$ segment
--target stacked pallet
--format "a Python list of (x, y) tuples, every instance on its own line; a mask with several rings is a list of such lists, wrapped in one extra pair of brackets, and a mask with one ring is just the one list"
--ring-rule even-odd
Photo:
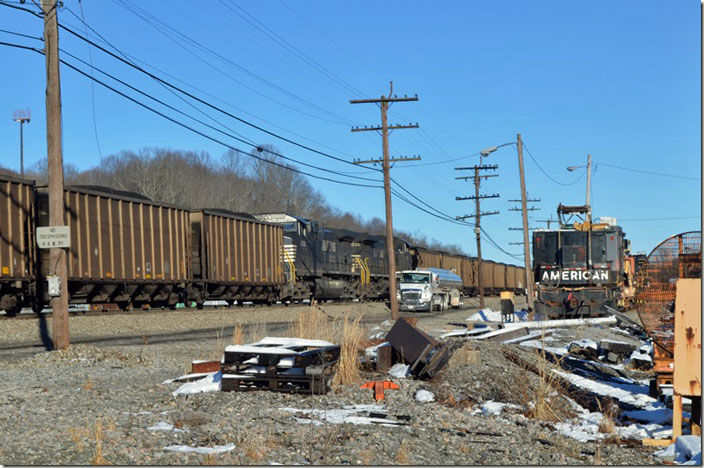
[(326, 341), (289, 338), (267, 337), (258, 342), (246, 345), (234, 345), (226, 347), (221, 365), (222, 377), (221, 391), (243, 391), (265, 389), (275, 391), (297, 393), (322, 394), (327, 392), (328, 385), (340, 354), (340, 346)]

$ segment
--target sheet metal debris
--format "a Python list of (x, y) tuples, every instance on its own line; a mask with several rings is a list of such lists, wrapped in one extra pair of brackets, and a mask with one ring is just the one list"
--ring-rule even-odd
[(411, 374), (417, 378), (432, 378), (447, 362), (456, 345), (449, 343), (442, 344), (429, 335), (415, 327), (404, 318), (399, 318), (387, 334), (386, 339), (399, 357), (410, 365)]

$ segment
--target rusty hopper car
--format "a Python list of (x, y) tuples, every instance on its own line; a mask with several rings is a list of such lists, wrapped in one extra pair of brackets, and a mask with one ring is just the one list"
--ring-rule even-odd
[(34, 182), (3, 175), (0, 178), (0, 308), (10, 315), (16, 314), (24, 306), (28, 306), (31, 298), (27, 291), (33, 290), (35, 284), (34, 257), (33, 189)]
[(200, 308), (205, 300), (225, 300), (229, 303), (247, 301), (258, 303), (274, 303), (278, 298), (278, 290), (285, 284), (284, 269), (282, 262), (283, 240), (283, 230), (281, 226), (261, 221), (247, 214), (212, 209), (190, 211), (191, 229), (191, 261), (192, 281), (189, 288), (188, 296)]
[[(180, 300), (189, 278), (188, 249), (189, 216), (186, 209), (153, 202), (137, 194), (92, 186), (75, 186), (64, 189), (64, 200), (66, 208), (65, 225), (70, 226), (71, 244), (67, 257), (69, 299), (71, 303), (115, 303), (121, 308), (149, 306), (175, 306)], [(48, 191), (45, 186), (36, 189), (37, 221), (39, 226), (48, 226)], [(50, 269), (48, 251), (39, 251), (42, 275), (46, 276)], [(48, 301), (46, 294), (38, 294), (39, 300)]]
[(478, 259), (476, 258), (463, 257), (461, 265), (461, 276), (463, 283), (463, 287), (466, 295), (474, 295), (478, 294), (478, 280), (477, 271)]

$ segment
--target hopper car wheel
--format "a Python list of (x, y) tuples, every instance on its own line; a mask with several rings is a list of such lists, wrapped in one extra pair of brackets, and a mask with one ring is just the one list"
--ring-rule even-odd
[(31, 306), (32, 311), (36, 314), (40, 314), (44, 307), (44, 306), (43, 302), (39, 301), (32, 301)]
[(196, 307), (198, 310), (202, 310), (204, 307), (204, 302), (197, 301), (196, 303)]
[(22, 309), (22, 306), (23, 305), (19, 304), (9, 309), (5, 309), (5, 312), (8, 317), (13, 317), (20, 313)]

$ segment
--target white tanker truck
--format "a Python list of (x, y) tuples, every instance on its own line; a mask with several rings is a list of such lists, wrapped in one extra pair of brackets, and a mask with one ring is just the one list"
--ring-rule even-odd
[(397, 272), (397, 281), (398, 287), (397, 296), (401, 310), (412, 311), (446, 310), (450, 307), (458, 308), (462, 306), (462, 299), (461, 291), (463, 283), (460, 277), (452, 271), (435, 268), (423, 268), (419, 269)]

